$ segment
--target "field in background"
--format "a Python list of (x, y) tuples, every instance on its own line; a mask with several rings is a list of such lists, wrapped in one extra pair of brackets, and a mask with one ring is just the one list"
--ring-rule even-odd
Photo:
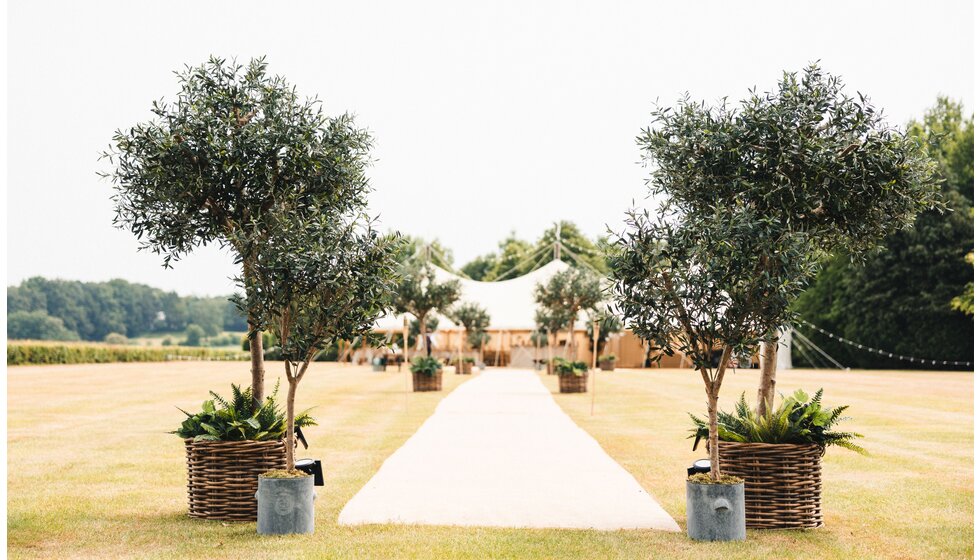
[[(306, 431), (312, 448), (299, 455), (323, 459), (327, 486), (318, 489), (315, 535), (259, 539), (254, 525), (196, 521), (186, 517), (184, 456), (181, 440), (169, 433), (183, 417), (174, 407), (196, 408), (211, 389), (227, 394), (229, 382), (247, 383), (248, 363), (176, 362), (172, 363), (11, 367), (8, 376), (8, 551), (12, 558), (94, 557), (187, 558), (315, 558), (319, 557), (478, 558), (967, 558), (973, 553), (973, 373), (883, 372), (791, 372), (780, 374), (778, 390), (826, 388), (826, 404), (851, 404), (849, 428), (864, 433), (870, 458), (832, 448), (825, 459), (825, 528), (806, 532), (750, 532), (746, 543), (693, 543), (684, 535), (641, 530), (615, 532), (390, 526), (338, 527), (335, 522), (340, 509), (432, 412), (440, 399), (465, 379), (446, 370), (444, 393), (405, 394), (406, 373), (370, 373), (369, 368), (315, 362), (300, 388), (298, 407), (312, 407), (320, 425)], [(600, 374), (594, 416), (590, 416), (591, 395), (555, 395), (556, 401), (684, 525), (684, 468), (705, 452), (691, 452), (686, 411), (702, 412), (705, 398), (699, 377), (688, 370), (643, 370)], [(740, 370), (727, 378), (721, 400), (727, 409), (743, 390), (754, 390), (757, 371)], [(280, 364), (268, 363), (270, 389)], [(541, 375), (547, 387), (556, 392), (556, 378)]]

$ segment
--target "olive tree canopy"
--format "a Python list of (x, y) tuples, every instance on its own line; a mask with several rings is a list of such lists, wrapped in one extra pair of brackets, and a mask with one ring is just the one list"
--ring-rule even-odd
[[(372, 140), (367, 132), (356, 127), (350, 115), (327, 117), (316, 99), (304, 99), (281, 77), (268, 75), (265, 59), (253, 59), (247, 66), (213, 57), (208, 62), (176, 73), (179, 90), (173, 101), (156, 100), (152, 105), (153, 119), (116, 131), (111, 148), (103, 154), (115, 168), (104, 175), (114, 182), (115, 226), (133, 231), (143, 247), (163, 256), (164, 267), (199, 246), (216, 243), (234, 250), (246, 278), (254, 274), (255, 256), (240, 241), (269, 235), (269, 216), (280, 211), (306, 217), (326, 210), (343, 213), (364, 209), (368, 187), (365, 171)], [(253, 396), (260, 402), (263, 395), (261, 341), (260, 337), (252, 342)], [(253, 328), (261, 318), (248, 316)]]
[(256, 258), (253, 276), (238, 278), (247, 296), (238, 300), (241, 309), (262, 320), (252, 328), (269, 330), (278, 338), (288, 383), (286, 447), (288, 468), (293, 468), (293, 428), (296, 390), (314, 356), (321, 350), (340, 341), (363, 339), (370, 334), (378, 318), (390, 309), (396, 278), (398, 236), (380, 235), (365, 216), (346, 221), (343, 216), (323, 213), (316, 219), (308, 220), (292, 216), (281, 216), (273, 222), (276, 227), (259, 246), (252, 247)]
[[(709, 432), (713, 477), (718, 478), (717, 400), (730, 358), (751, 353), (764, 335), (789, 320), (788, 303), (803, 290), (805, 280), (816, 264), (808, 240), (803, 234), (775, 235), (781, 224), (744, 203), (733, 208), (715, 206), (709, 213), (679, 217), (674, 206), (667, 201), (652, 220), (648, 213), (630, 212), (627, 230), (615, 243), (610, 260), (614, 282), (613, 291), (620, 311), (637, 336), (650, 341), (653, 348), (668, 356), (680, 351), (690, 358), (703, 380), (708, 402)], [(760, 260), (757, 253), (762, 245), (768, 246), (773, 256)], [(779, 245), (770, 245), (775, 238)]]
[(427, 334), (427, 319), (432, 312), (446, 314), (455, 302), (459, 299), (461, 291), (461, 284), (457, 279), (441, 283), (437, 282), (434, 269), (431, 264), (414, 259), (410, 259), (401, 266), (401, 279), (397, 286), (394, 302), (395, 311), (399, 313), (408, 313), (414, 316), (419, 322), (427, 355), (432, 354)]
[[(750, 256), (758, 260), (760, 274), (773, 274), (769, 267), (780, 260), (774, 253), (786, 237), (805, 236), (809, 252), (819, 255), (846, 248), (853, 256), (876, 247), (884, 236), (900, 228), (910, 227), (919, 211), (940, 205), (935, 165), (926, 157), (921, 146), (904, 131), (889, 126), (876, 108), (861, 94), (854, 98), (844, 93), (842, 79), (823, 72), (815, 63), (799, 74), (786, 72), (774, 91), (763, 93), (753, 91), (735, 107), (723, 101), (714, 107), (685, 98), (675, 107), (658, 107), (653, 113), (653, 123), (637, 140), (653, 170), (648, 182), (652, 195), (668, 197), (676, 215), (705, 218), (721, 211), (751, 210), (759, 219), (770, 217), (778, 227), (767, 228), (768, 239), (759, 242)], [(760, 409), (771, 404), (774, 387), (774, 360), (763, 360), (763, 376), (759, 391)], [(768, 342), (766, 354), (775, 357), (776, 328), (762, 339)]]

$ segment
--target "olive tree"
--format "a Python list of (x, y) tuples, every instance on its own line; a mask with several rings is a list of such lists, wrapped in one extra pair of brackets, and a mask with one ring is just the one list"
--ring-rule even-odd
[(261, 319), (252, 329), (268, 329), (278, 338), (288, 384), (286, 444), (287, 468), (294, 468), (294, 438), (295, 400), (298, 386), (318, 352), (343, 340), (363, 340), (369, 336), (378, 319), (389, 310), (396, 277), (397, 262), (394, 257), (398, 244), (397, 235), (379, 235), (365, 217), (349, 220), (325, 213), (313, 221), (291, 215), (275, 219), (276, 229), (254, 248), (255, 261), (251, 276), (238, 279), (247, 296), (238, 300), (241, 309)]
[(590, 271), (579, 268), (570, 267), (555, 274), (543, 284), (538, 284), (535, 289), (535, 300), (538, 305), (545, 310), (545, 315), (558, 316), (563, 316), (567, 322), (569, 337), (569, 348), (574, 359), (575, 344), (574, 339), (574, 325), (580, 310), (593, 311), (602, 300), (602, 292), (599, 277)]
[[(103, 154), (115, 169), (102, 175), (114, 183), (115, 226), (129, 229), (138, 237), (142, 248), (163, 256), (164, 267), (200, 246), (215, 244), (231, 250), (242, 269), (245, 290), (253, 290), (257, 255), (244, 245), (244, 240), (262, 239), (270, 235), (270, 215), (287, 211), (299, 216), (314, 216), (325, 209), (343, 213), (365, 208), (368, 183), (365, 174), (371, 142), (370, 134), (356, 127), (350, 115), (327, 117), (316, 99), (304, 99), (282, 78), (268, 75), (265, 59), (254, 59), (247, 66), (213, 57), (207, 63), (176, 73), (179, 89), (174, 101), (153, 101), (151, 120), (116, 131), (111, 148)], [(259, 315), (248, 314), (253, 398), (262, 402), (264, 370)]]
[[(825, 73), (814, 63), (799, 74), (785, 72), (775, 91), (760, 93), (753, 91), (735, 107), (723, 101), (714, 107), (685, 98), (675, 107), (657, 107), (653, 113), (653, 124), (637, 139), (653, 169), (648, 183), (653, 196), (669, 195), (677, 212), (690, 217), (710, 215), (716, 207), (735, 209), (743, 205), (781, 225), (768, 231), (771, 238), (754, 252), (760, 274), (770, 274), (781, 258), (775, 251), (786, 237), (804, 236), (814, 257), (845, 249), (855, 258), (876, 247), (883, 237), (899, 228), (910, 227), (919, 211), (938, 205), (937, 177), (934, 166), (924, 155), (922, 147), (904, 131), (890, 127), (869, 100), (861, 94), (855, 99), (845, 93), (842, 79)], [(758, 395), (760, 415), (771, 409), (775, 385), (775, 360), (777, 332), (786, 325), (775, 325), (763, 338), (763, 368)]]
[(537, 326), (537, 331), (544, 334), (544, 339), (547, 345), (549, 364), (553, 359), (553, 347), (557, 345), (557, 333), (572, 321), (574, 320), (574, 315), (571, 315), (567, 309), (559, 308), (550, 308), (540, 304), (535, 312), (535, 322)]
[(594, 326), (598, 322), (597, 352), (601, 355), (610, 335), (621, 332), (623, 327), (622, 323), (618, 317), (603, 310), (595, 310), (589, 314), (589, 320), (586, 327), (586, 334), (588, 339), (591, 340), (595, 337)]
[[(663, 355), (672, 356), (678, 349), (691, 359), (704, 384), (707, 401), (712, 478), (719, 479), (718, 446), (718, 397), (730, 360), (751, 353), (762, 337), (790, 319), (789, 303), (804, 289), (804, 282), (815, 266), (809, 241), (805, 235), (774, 235), (783, 225), (749, 205), (715, 206), (709, 211), (682, 215), (671, 201), (666, 201), (652, 220), (647, 212), (630, 212), (626, 231), (617, 241), (610, 260), (614, 282), (612, 289), (618, 308), (635, 333)], [(756, 257), (763, 246), (768, 248), (772, 256), (764, 262)], [(771, 245), (773, 239), (779, 240), (778, 246)]]
[(447, 316), (457, 325), (461, 325), (464, 331), (463, 335), (468, 344), (472, 347), (476, 346), (472, 344), (473, 341), (477, 342), (477, 346), (483, 339), (478, 334), (483, 333), (490, 324), (490, 317), (486, 310), (478, 304), (467, 302), (455, 306), (448, 311)]
[(431, 356), (431, 349), (427, 334), (427, 318), (433, 313), (446, 313), (460, 296), (461, 284), (457, 279), (438, 283), (433, 267), (429, 263), (411, 259), (403, 264), (401, 270), (401, 279), (396, 288), (394, 306), (396, 313), (409, 313), (418, 320), (427, 355)]

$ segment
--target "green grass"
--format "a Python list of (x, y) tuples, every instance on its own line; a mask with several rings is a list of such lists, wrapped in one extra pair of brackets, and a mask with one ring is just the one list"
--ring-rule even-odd
[[(316, 362), (300, 387), (298, 407), (313, 407), (320, 426), (306, 430), (311, 446), (308, 455), (323, 460), (327, 486), (318, 489), (316, 529), (314, 536), (259, 538), (253, 524), (206, 522), (186, 518), (184, 456), (180, 439), (167, 433), (183, 418), (173, 405), (193, 408), (206, 398), (208, 389), (226, 390), (229, 383), (248, 381), (247, 363), (180, 362), (176, 363), (10, 367), (8, 377), (8, 552), (12, 558), (813, 558), (969, 558), (973, 552), (973, 374), (957, 373), (871, 372), (834, 373), (794, 371), (778, 378), (780, 390), (826, 388), (826, 404), (851, 404), (853, 420), (843, 426), (865, 434), (870, 458), (834, 448), (827, 452), (824, 473), (825, 528), (803, 532), (750, 532), (746, 543), (693, 543), (685, 535), (646, 531), (615, 532), (395, 526), (338, 527), (335, 522), (341, 508), (429, 415), (441, 398), (465, 379), (446, 371), (443, 393), (404, 394), (406, 374), (369, 372), (369, 368)], [(699, 378), (687, 370), (621, 371), (599, 375), (594, 416), (590, 415), (591, 395), (554, 395), (559, 404), (644, 486), (684, 526), (684, 468), (704, 452), (691, 453), (686, 411), (702, 412), (704, 397)], [(757, 373), (742, 370), (727, 379), (721, 400), (728, 408), (742, 390), (752, 390)], [(280, 364), (268, 363), (270, 385)], [(548, 387), (557, 390), (555, 377), (541, 376)]]

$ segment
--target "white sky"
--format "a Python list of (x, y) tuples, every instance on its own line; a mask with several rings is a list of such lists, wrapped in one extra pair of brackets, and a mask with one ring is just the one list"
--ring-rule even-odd
[(918, 116), (942, 93), (963, 101), (973, 111), (973, 15), (970, 1), (930, 2), (665, 2), (609, 3), (451, 2), (426, 4), (341, 2), (11, 2), (8, 14), (8, 134), (7, 283), (13, 285), (32, 275), (87, 280), (126, 279), (188, 294), (228, 294), (235, 271), (229, 255), (205, 248), (165, 272), (154, 254), (138, 253), (134, 236), (112, 227), (111, 187), (95, 175), (105, 165), (97, 159), (116, 129), (150, 118), (150, 102), (178, 91), (171, 71), (216, 55), (243, 60), (266, 54), (272, 72), (286, 76), (303, 94), (320, 96), (329, 113), (351, 112), (377, 136), (371, 209), (388, 227), (442, 241), (454, 251), (457, 265), (491, 250), (511, 230), (532, 241), (554, 220), (570, 219), (592, 237), (621, 222), (624, 210), (645, 194), (635, 135), (647, 124), (652, 101), (673, 102), (686, 90), (696, 99), (741, 98), (749, 87), (772, 88), (784, 70), (798, 70), (818, 58), (828, 72), (843, 75), (850, 91), (866, 93), (896, 125)]

